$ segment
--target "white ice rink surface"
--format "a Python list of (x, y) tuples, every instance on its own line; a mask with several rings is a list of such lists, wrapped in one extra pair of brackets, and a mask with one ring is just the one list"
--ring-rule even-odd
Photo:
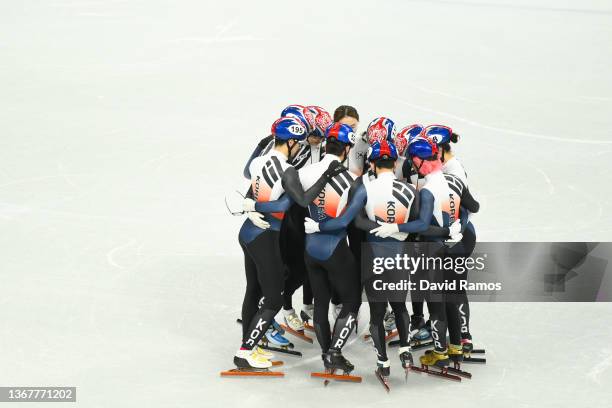
[(239, 337), (238, 317), (244, 283), (237, 233), (241, 219), (227, 216), (222, 197), (243, 184), (242, 166), (254, 146), (286, 104), (319, 104), (331, 110), (339, 104), (356, 105), (362, 117), (361, 130), (374, 116), (387, 115), (401, 126), (416, 122), (448, 124), (464, 137), (457, 150), (469, 173), (471, 189), (483, 205), (474, 222), (482, 241), (609, 241), (612, 230), (612, 160), (612, 4), (608, 1), (320, 1), (296, 2), (184, 1), (47, 0), (0, 3), (0, 343), (0, 386), (77, 385), (78, 407), (377, 406), (454, 406), (552, 407), (607, 406), (612, 396), (612, 304), (474, 304), (472, 329), (479, 345), (487, 349), (488, 365), (470, 367), (475, 379), (457, 384), (414, 374), (405, 386), (396, 356), (392, 351), (392, 394), (386, 395), (372, 375), (376, 355), (368, 344), (357, 339), (345, 349), (365, 383), (321, 385), (307, 374), (320, 367), (318, 347), (294, 342), (306, 354), (302, 360), (286, 357), (286, 379), (220, 379), (217, 372), (229, 368)]

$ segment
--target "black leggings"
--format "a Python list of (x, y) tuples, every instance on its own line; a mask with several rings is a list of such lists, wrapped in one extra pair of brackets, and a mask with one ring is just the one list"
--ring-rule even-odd
[(293, 295), (299, 287), (304, 286), (303, 295), (304, 304), (312, 304), (312, 294), (309, 283), (307, 271), (304, 258), (305, 240), (304, 219), (307, 214), (307, 210), (295, 203), (285, 214), (281, 228), (280, 245), (284, 264), (285, 263), (287, 272), (283, 297), (283, 309), (288, 310), (293, 309), (292, 300)]
[[(326, 352), (330, 349), (341, 350), (356, 324), (356, 320), (361, 301), (360, 296), (361, 292), (360, 275), (352, 255), (345, 240), (341, 240), (332, 254), (327, 260), (321, 261), (306, 254), (305, 258), (314, 297), (314, 327), (322, 352)], [(337, 292), (343, 305), (335, 324), (332, 338), (328, 317), (329, 305), (333, 289)]]
[(447, 349), (446, 333), (448, 329), (450, 344), (459, 345), (461, 340), (460, 331), (460, 321), (458, 309), (458, 303), (446, 300), (446, 295), (441, 294), (442, 298), (435, 301), (427, 301), (431, 325), (431, 334), (434, 342), (434, 346), (437, 351), (443, 351)]
[[(431, 324), (431, 334), (434, 342), (434, 346), (437, 351), (443, 351), (447, 349), (447, 343), (446, 334), (448, 330), (450, 344), (459, 345), (461, 341), (461, 321), (459, 311), (459, 305), (458, 296), (456, 292), (451, 293), (445, 290), (440, 291), (429, 291), (425, 293), (429, 314), (429, 320)], [(457, 274), (452, 270), (434, 270), (425, 271), (429, 281), (437, 283), (450, 282), (457, 280)], [(428, 257), (444, 257), (456, 255), (449, 252), (449, 248), (440, 243), (440, 244), (431, 243), (426, 247), (424, 255)], [(413, 314), (423, 317), (423, 301), (412, 301)]]
[(261, 339), (272, 322), (282, 305), (282, 294), (284, 283), (284, 267), (280, 256), (279, 239), (279, 232), (268, 229), (262, 233), (250, 243), (240, 243), (244, 253), (246, 282), (246, 289), (242, 307), (243, 334), (242, 347), (251, 350)]
[[(450, 256), (459, 256), (468, 257), (472, 255), (476, 245), (476, 235), (474, 227), (472, 223), (469, 223), (464, 231), (462, 240), (447, 251)], [(461, 339), (472, 339), (469, 328), (470, 316), (470, 309), (467, 294), (465, 289), (460, 289), (456, 297), (460, 323)], [(465, 280), (468, 276), (468, 270), (465, 273)]]
[[(379, 362), (388, 360), (386, 349), (384, 323), (384, 316), (387, 309), (387, 302), (375, 301), (369, 301), (370, 311), (370, 333), (376, 349)], [(389, 302), (394, 313), (397, 328), (399, 336), (400, 347), (409, 346), (410, 320), (405, 302)]]

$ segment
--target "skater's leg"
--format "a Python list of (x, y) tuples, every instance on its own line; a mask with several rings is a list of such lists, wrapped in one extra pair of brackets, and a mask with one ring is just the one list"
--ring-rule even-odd
[[(459, 294), (458, 311), (460, 316), (461, 326), (461, 337), (465, 340), (471, 340), (472, 338), (469, 327), (470, 319), (470, 310), (468, 298), (465, 289), (462, 289)], [(474, 227), (472, 223), (469, 223), (464, 232), (461, 242), (466, 257), (472, 254), (476, 244), (476, 235)], [(465, 279), (468, 279), (468, 273), (466, 270), (465, 275)]]
[(414, 301), (413, 300), (412, 305), (413, 314), (417, 316), (423, 317), (424, 309), (424, 302), (422, 301)]
[(292, 302), (292, 297), (296, 290), (301, 287), (304, 281), (304, 277), (307, 273), (305, 264), (296, 262), (291, 264), (287, 265), (288, 275), (285, 284), (283, 296), (284, 299), (283, 304), (283, 309), (288, 310), (293, 309)]
[(245, 247), (241, 245), (244, 253), (245, 272), (246, 280), (246, 288), (242, 306), (241, 318), (243, 323), (242, 326), (242, 340), (246, 339), (248, 328), (248, 324), (252, 319), (258, 309), (258, 305), (262, 295), (257, 278), (257, 271), (255, 263), (247, 251)]
[(446, 351), (447, 347), (446, 334), (447, 330), (446, 311), (445, 302), (435, 301), (437, 302), (428, 302), (428, 306), (430, 315), (431, 327), (431, 335), (434, 341), (434, 346), (436, 351), (442, 352)]
[(306, 270), (304, 259), (305, 233), (303, 220), (306, 215), (306, 210), (295, 203), (285, 214), (281, 228), (280, 244), (282, 257), (287, 269), (287, 274), (285, 283), (283, 309), (288, 310), (293, 309), (292, 304), (292, 297), (294, 293), (303, 283)]
[(311, 305), (313, 301), (313, 295), (311, 286), (308, 274), (306, 274), (304, 278), (303, 287), (302, 285), (303, 295), (303, 304), (306, 305)]
[(406, 306), (406, 302), (391, 302), (390, 304), (395, 316), (395, 320), (397, 329), (399, 334), (400, 347), (408, 347), (409, 345), (410, 322), (410, 318)]
[(267, 329), (282, 306), (282, 294), (284, 283), (284, 267), (282, 263), (278, 241), (279, 233), (271, 230), (266, 230), (253, 241), (246, 245), (246, 249), (255, 262), (257, 273), (257, 277), (263, 296), (263, 301), (259, 310), (255, 313), (248, 326), (247, 333), (242, 345), (242, 349), (252, 349), (260, 340), (264, 336)]
[(308, 274), (313, 292), (314, 300), (314, 311), (313, 320), (316, 336), (323, 353), (329, 349), (331, 340), (331, 333), (328, 316), (329, 308), (329, 303), (331, 295), (330, 290), (330, 284), (327, 277), (327, 273), (321, 266), (318, 260), (306, 255), (306, 263), (308, 270)]
[(460, 318), (458, 308), (458, 304), (454, 302), (447, 301), (445, 305), (446, 309), (447, 323), (450, 343), (454, 345), (459, 345), (461, 342), (461, 331)]
[(463, 299), (458, 305), (457, 309), (459, 314), (460, 321), (460, 325), (461, 337), (463, 339), (471, 340), (472, 336), (471, 335), (469, 326), (470, 318), (470, 308), (469, 303), (467, 298), (467, 294), (464, 290), (462, 295)]
[(331, 347), (336, 350), (341, 350), (349, 336), (357, 324), (357, 315), (361, 302), (361, 287), (360, 274), (352, 255), (345, 241), (340, 241), (336, 249), (330, 258), (323, 263), (328, 273), (332, 287), (337, 291), (342, 303), (342, 309), (335, 323)]
[(337, 291), (333, 290), (332, 289), (331, 296), (331, 303), (334, 305), (340, 305), (342, 302), (340, 298), (340, 296)]
[(386, 309), (386, 303), (373, 301), (369, 301), (370, 313), (370, 332), (377, 354), (378, 360), (383, 361), (387, 361), (388, 359), (386, 351), (385, 332), (384, 327), (384, 317)]

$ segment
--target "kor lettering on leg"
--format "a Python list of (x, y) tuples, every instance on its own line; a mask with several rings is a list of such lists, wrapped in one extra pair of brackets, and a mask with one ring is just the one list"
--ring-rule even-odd
[(344, 322), (344, 326), (340, 332), (338, 338), (336, 342), (333, 346), (333, 348), (340, 350), (343, 346), (346, 340), (352, 331), (353, 325), (355, 321), (355, 317), (354, 317), (350, 314), (349, 314), (345, 323)]
[(464, 303), (461, 303), (458, 309), (460, 313), (461, 319), (461, 333), (468, 333), (467, 320), (467, 316), (465, 312), (463, 311)]
[(249, 336), (249, 338), (246, 342), (246, 344), (252, 347), (256, 346), (255, 345), (255, 339), (257, 339), (263, 330), (264, 326), (266, 323), (266, 321), (260, 318), (257, 323), (255, 327), (251, 332)]
[(431, 335), (434, 340), (434, 346), (439, 349), (442, 348), (440, 341), (440, 337), (438, 333), (438, 328), (435, 326), (438, 324), (438, 320), (431, 320), (431, 328), (432, 330)]

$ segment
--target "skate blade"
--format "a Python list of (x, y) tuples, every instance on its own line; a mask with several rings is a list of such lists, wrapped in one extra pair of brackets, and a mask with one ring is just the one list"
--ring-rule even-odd
[[(392, 339), (399, 335), (399, 334), (396, 329), (392, 331), (385, 335), (385, 341), (387, 342)], [(367, 341), (368, 340), (371, 338), (371, 334), (364, 334), (363, 339)]]
[(284, 377), (284, 373), (277, 371), (270, 371), (267, 369), (260, 370), (252, 369), (232, 369), (230, 370), (221, 372), (220, 375), (224, 377), (230, 376), (247, 377)]
[(410, 346), (413, 351), (415, 350), (419, 350), (429, 348), (434, 346), (434, 345), (433, 341), (425, 341), (423, 342), (411, 342), (411, 346)]
[(392, 339), (399, 335), (398, 331), (397, 330), (393, 330), (393, 331), (386, 335), (385, 337), (385, 341), (387, 342)]
[(463, 362), (466, 363), (477, 363), (486, 364), (486, 358), (480, 358), (468, 357), (464, 357)]
[(427, 373), (425, 374), (436, 376), (447, 379), (460, 382), (461, 381), (461, 377), (454, 375), (435, 370), (423, 365), (422, 367), (412, 366), (410, 366), (410, 370), (422, 373)]
[(305, 341), (311, 344), (313, 343), (313, 339), (310, 337), (304, 334), (304, 331), (296, 331), (292, 329), (288, 326), (283, 324), (279, 325), (288, 333)]
[(374, 373), (378, 379), (381, 384), (385, 389), (387, 392), (388, 394), (390, 391), (389, 381), (388, 379), (384, 379), (378, 372), (376, 369)]
[(351, 382), (362, 383), (362, 377), (358, 376), (354, 376), (347, 374), (335, 374), (329, 373), (313, 372), (311, 374), (311, 378), (321, 378), (327, 380), (333, 380)]
[(302, 357), (302, 353), (298, 351), (275, 347), (262, 344), (263, 345), (259, 346), (266, 350), (268, 350), (274, 352), (281, 353), (294, 356), (301, 357)]
[(454, 374), (467, 379), (472, 379), (472, 374), (466, 371), (461, 370), (461, 368), (457, 366), (453, 367), (448, 367), (447, 370), (448, 373)]

